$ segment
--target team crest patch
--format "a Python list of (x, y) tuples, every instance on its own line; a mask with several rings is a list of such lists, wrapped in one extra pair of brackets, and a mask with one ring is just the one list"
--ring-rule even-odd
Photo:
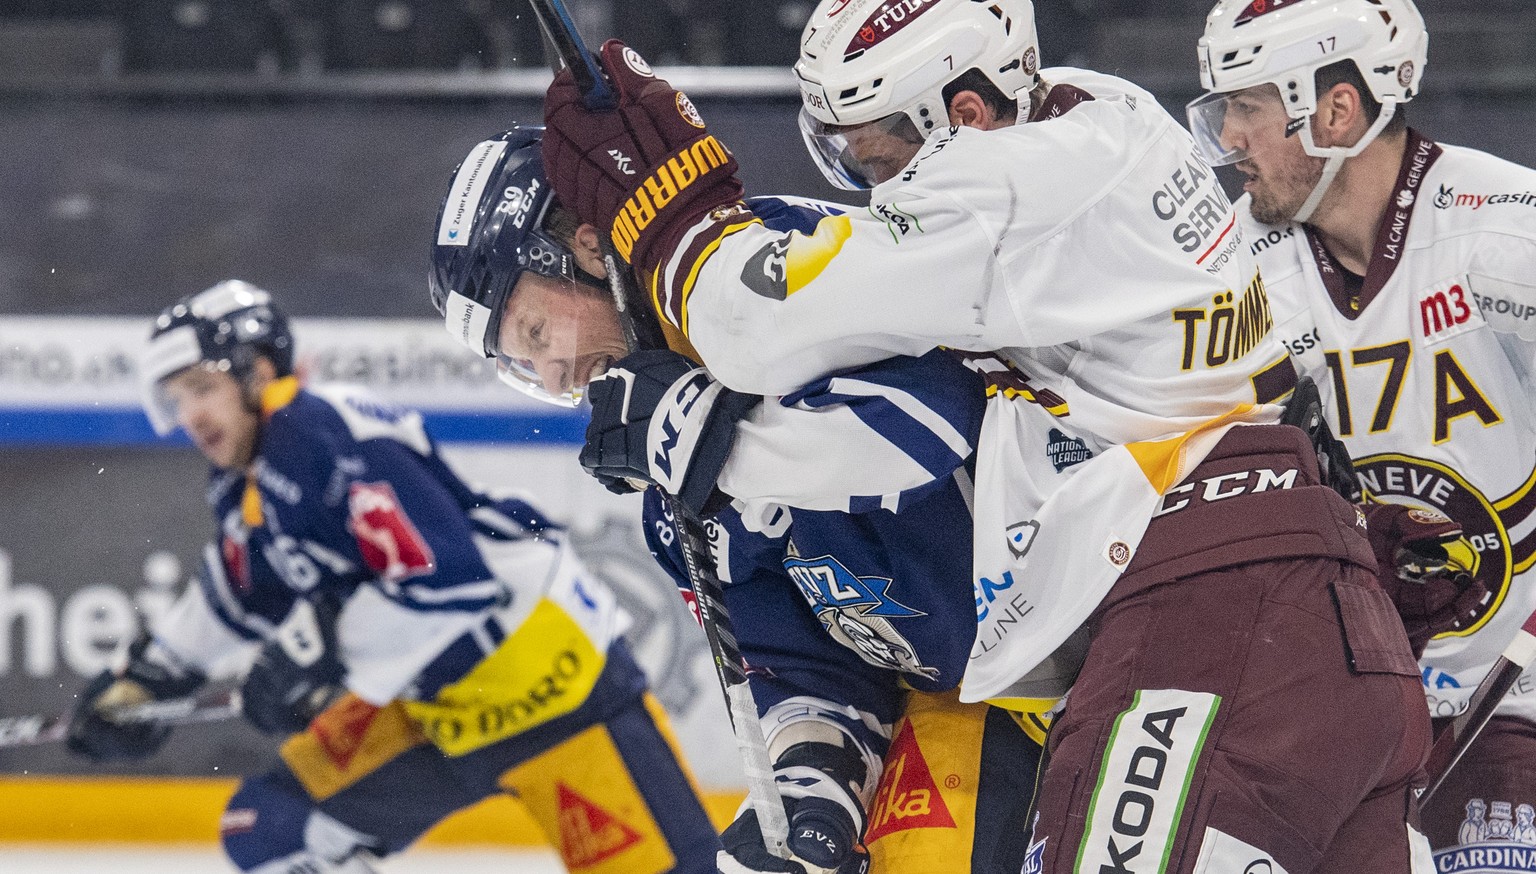
[(1451, 521), (1449, 517), (1432, 510), (1415, 508), (1409, 511), (1408, 515), (1411, 520), (1424, 524), (1443, 524)]
[(677, 107), (683, 119), (693, 126), (701, 129), (705, 129), (705, 123), (690, 98), (682, 92), (678, 92), (676, 96)]
[(1399, 67), (1397, 73), (1397, 79), (1401, 87), (1408, 88), (1412, 83), (1416, 68), (1414, 62), (1410, 60), (1405, 60)]
[(915, 829), (955, 829), (956, 824), (942, 796), (916, 738), (911, 724), (907, 722), (897, 734), (886, 757), (887, 767), (876, 790), (865, 841), (872, 843), (892, 833)]
[(827, 555), (812, 559), (786, 558), (783, 565), (828, 634), (840, 644), (853, 650), (867, 663), (887, 669), (917, 674), (932, 679), (938, 676), (938, 669), (922, 665), (913, 645), (896, 627), (892, 620), (925, 616), (923, 612), (906, 607), (887, 593), (893, 581), (887, 577), (857, 576), (833, 556)]
[(1118, 569), (1123, 569), (1129, 564), (1134, 556), (1134, 550), (1129, 544), (1121, 540), (1114, 539), (1107, 545), (1103, 554), (1108, 562)]
[(593, 802), (561, 782), (557, 782), (561, 856), (571, 870), (591, 867), (618, 854), (639, 843), (642, 839), (639, 833)]

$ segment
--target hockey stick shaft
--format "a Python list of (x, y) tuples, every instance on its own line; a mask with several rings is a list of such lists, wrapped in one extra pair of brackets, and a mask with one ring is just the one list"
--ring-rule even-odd
[(1428, 805), (1447, 777), (1491, 719), (1498, 706), (1526, 668), (1536, 661), (1536, 612), (1526, 621), (1473, 693), (1464, 712), (1453, 720), (1435, 741), (1426, 766), (1429, 776), (1429, 783), (1420, 798), (1421, 807)]
[[(112, 721), (122, 723), (157, 723), (163, 725), (182, 725), (222, 720), (239, 714), (238, 693), (227, 691), (205, 696), (158, 701), (112, 709), (103, 714)], [(62, 741), (67, 736), (71, 715), (33, 715), (0, 718), (0, 748), (38, 745)]]
[[(777, 788), (746, 670), (702, 523), (673, 495), (663, 494), (677, 530), (699, 622), (705, 633), (743, 763), (750, 803), (756, 813), (767, 849), (774, 855), (788, 860), (788, 819)], [(570, 68), (590, 110), (613, 109), (617, 100), (594, 55), (586, 47), (563, 0), (530, 0), (537, 18), (565, 66)], [(636, 284), (627, 264), (621, 260), (605, 235), (601, 235), (609, 282), (629, 351), (668, 347), (656, 314)]]

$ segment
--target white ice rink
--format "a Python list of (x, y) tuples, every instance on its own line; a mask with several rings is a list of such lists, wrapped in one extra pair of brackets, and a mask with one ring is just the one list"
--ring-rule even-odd
[[(167, 848), (141, 846), (0, 845), (0, 874), (230, 874), (233, 870), (216, 848), (185, 847)], [(555, 874), (565, 874), (555, 853), (544, 851), (498, 850), (448, 850), (423, 848), (408, 851), (397, 858), (380, 864), (381, 874)]]

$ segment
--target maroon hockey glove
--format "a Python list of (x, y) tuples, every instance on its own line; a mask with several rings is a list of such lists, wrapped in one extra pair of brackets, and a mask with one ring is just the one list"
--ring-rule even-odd
[(634, 266), (643, 279), (649, 276), (696, 219), (718, 207), (739, 201), (743, 192), (733, 155), (710, 133), (689, 98), (655, 75), (643, 59), (619, 40), (610, 40), (600, 49), (600, 60), (614, 87), (618, 106), (610, 111), (589, 110), (569, 68), (557, 75), (546, 95), (543, 152), (545, 171), (561, 203), (576, 212), (583, 221), (609, 231), (617, 252)]
[(1378, 578), (1393, 601), (1403, 621), (1416, 658), (1421, 657), (1431, 637), (1466, 627), (1491, 595), (1485, 585), (1475, 579), (1476, 553), (1464, 541), (1460, 524), (1436, 512), (1392, 503), (1366, 503), (1359, 505), (1367, 518), (1368, 536), (1378, 563)]

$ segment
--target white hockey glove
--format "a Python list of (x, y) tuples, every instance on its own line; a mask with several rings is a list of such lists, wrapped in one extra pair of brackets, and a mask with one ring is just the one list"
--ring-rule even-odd
[(593, 411), (579, 460), (584, 469), (611, 490), (620, 493), (636, 490), (632, 482), (654, 483), (677, 498), (693, 513), (706, 516), (713, 508), (716, 484), (734, 441), (737, 421), (761, 401), (761, 397), (733, 392), (711, 378), (707, 371), (684, 356), (668, 350), (647, 350), (627, 355), (586, 389)]
[(860, 792), (870, 781), (865, 760), (853, 749), (820, 742), (801, 742), (788, 747), (775, 763), (775, 778), (790, 822), (788, 845), (793, 859), (781, 860), (767, 851), (755, 811), (745, 808), (722, 835), (723, 851), (718, 854), (717, 869), (725, 874), (866, 874), (870, 859), (860, 840), (867, 820)]

